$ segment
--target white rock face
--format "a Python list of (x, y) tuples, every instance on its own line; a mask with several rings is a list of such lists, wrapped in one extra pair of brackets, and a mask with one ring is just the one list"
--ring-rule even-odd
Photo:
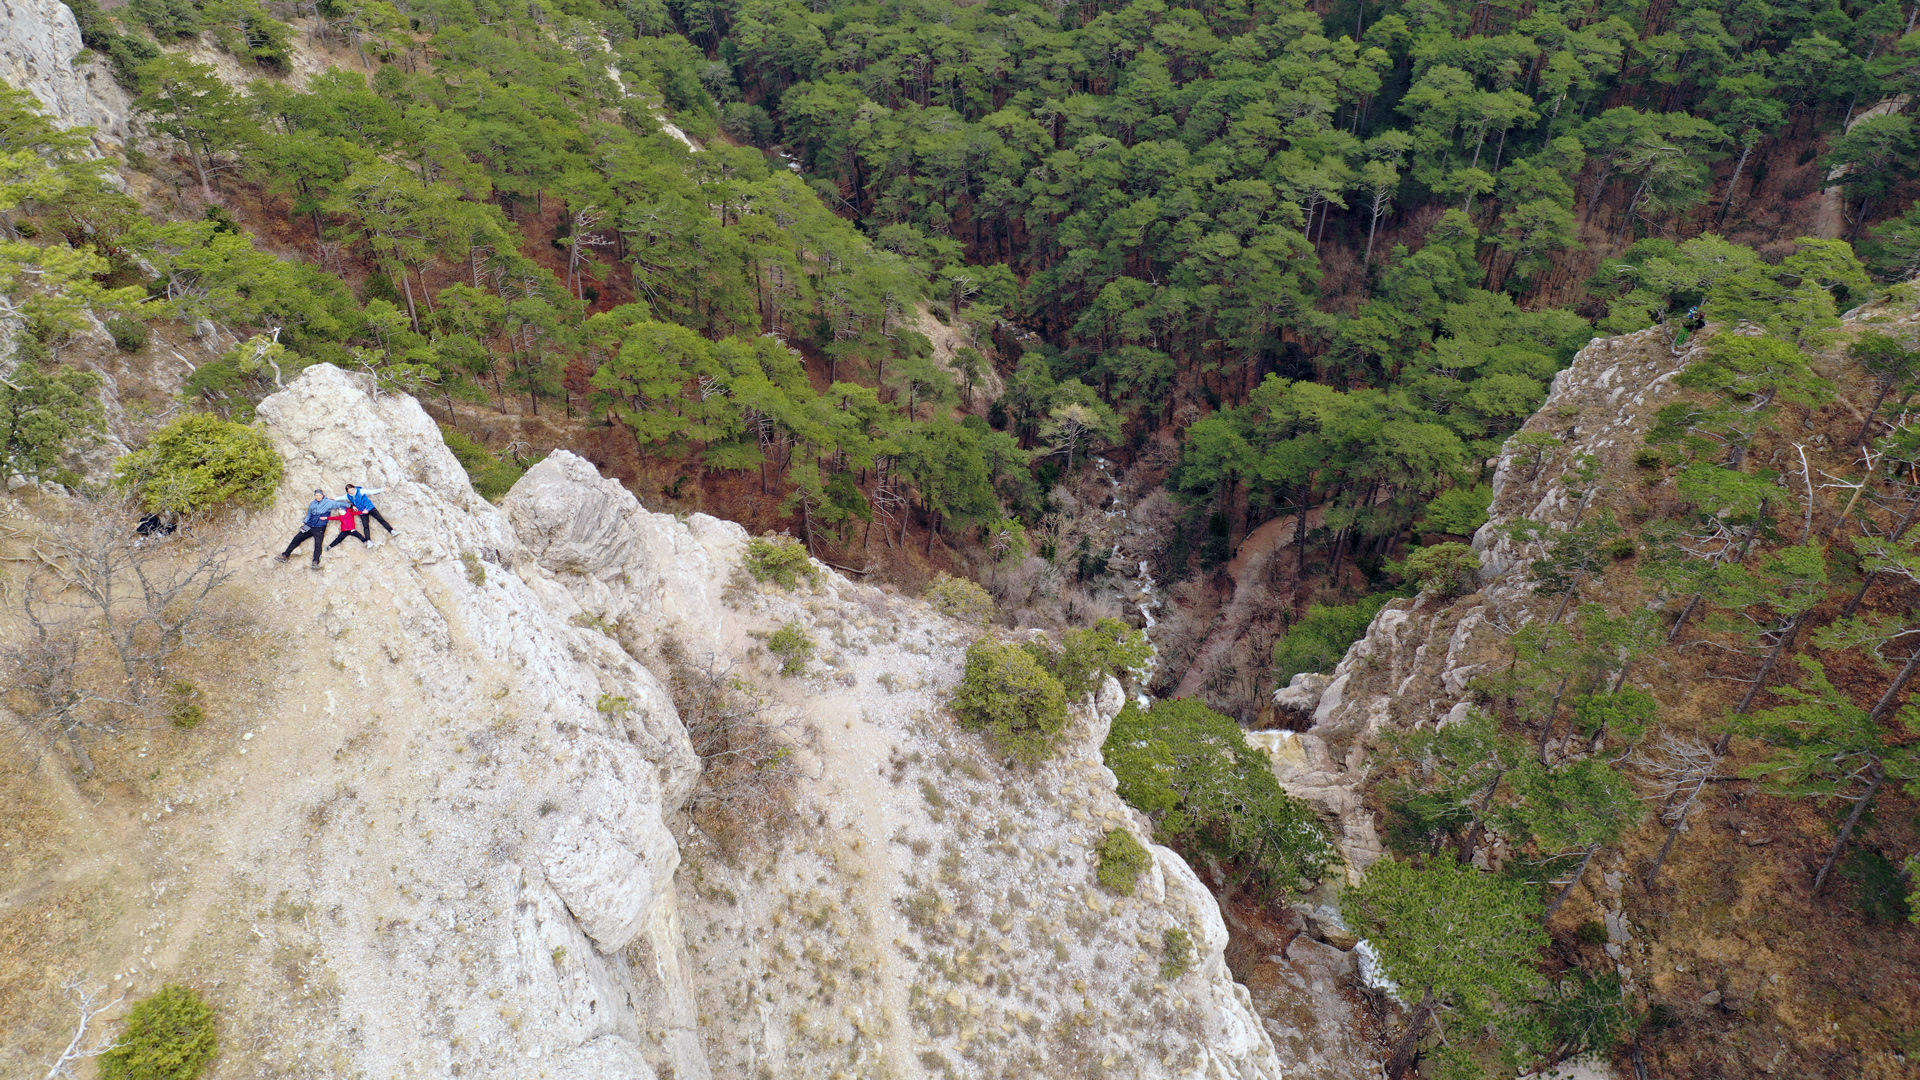
[(57, 0), (0, 0), (0, 77), (10, 85), (33, 93), (64, 126), (90, 125), (96, 128), (95, 143), (101, 151), (116, 149), (133, 138), (129, 122), (131, 106), (129, 97), (113, 78), (105, 57), (91, 56), (90, 62), (78, 65), (73, 61), (85, 51), (72, 11)]
[[(678, 1078), (710, 1075), (689, 1015), (674, 882), (679, 850), (665, 822), (689, 790), (698, 768), (669, 698), (654, 677), (603, 635), (570, 623), (578, 608), (514, 572), (521, 544), (506, 516), (474, 493), (432, 421), (411, 398), (373, 393), (370, 380), (322, 364), (262, 404), (259, 414), (290, 467), (272, 518), (250, 530), (261, 549), (250, 566), (271, 617), (289, 625), (290, 648), (275, 666), (295, 687), (265, 736), (301, 744), (273, 803), (249, 808), (264, 837), (289, 837), (283, 813), (320, 798), (327, 824), (267, 859), (273, 883), (332, 915), (310, 945), (340, 987), (335, 1019), (352, 1037), (311, 1036), (369, 1075), (429, 1075), (648, 1078), (669, 1066)], [(385, 490), (376, 500), (401, 533), (369, 551), (353, 540), (328, 552), (321, 571), (269, 559), (295, 530), (313, 487), (337, 496), (346, 480)]]
[[(220, 1010), (224, 1046), (215, 1080), (246, 1076), (631, 1080), (784, 1077), (1102, 1076), (1278, 1079), (1272, 1040), (1223, 963), (1226, 929), (1214, 900), (1186, 864), (1159, 847), (1132, 897), (1099, 886), (1095, 849), (1113, 828), (1147, 836), (1146, 823), (1119, 801), (1097, 745), (1124, 696), (1115, 682), (1080, 704), (1061, 752), (1035, 768), (1012, 767), (944, 710), (972, 631), (888, 593), (829, 574), (790, 593), (743, 572), (744, 531), (723, 521), (652, 514), (581, 459), (560, 451), (530, 471), (499, 508), (479, 498), (418, 403), (324, 364), (307, 370), (258, 410), (289, 471), (273, 507), (173, 541), (237, 543), (231, 595), (254, 623), (204, 672), (209, 720), (190, 734), (141, 735), (170, 748), (141, 812), (136, 856), (107, 861), (125, 947), (84, 974), (140, 995), (169, 980), (203, 987)], [(788, 724), (799, 775), (786, 810), (745, 822), (746, 841), (729, 847), (684, 809), (700, 768), (662, 675), (661, 650), (719, 667), (752, 710)], [(348, 481), (386, 490), (375, 498), (399, 534), (327, 549), (320, 570), (274, 558), (296, 530), (315, 486), (336, 495)], [(761, 642), (789, 622), (818, 644), (806, 675), (782, 679)]]
[[(559, 451), (531, 469), (503, 502), (541, 588), (557, 588), (637, 654), (669, 639), (694, 661), (709, 657), (749, 684), (765, 715), (790, 720), (805, 777), (794, 813), (765, 823), (763, 840), (729, 852), (697, 826), (689, 833), (679, 889), (701, 1036), (715, 1076), (1001, 1076), (1278, 1077), (1271, 1039), (1222, 960), (1228, 933), (1213, 897), (1178, 856), (1159, 846), (1133, 897), (1117, 896), (1095, 883), (1096, 847), (1113, 827), (1148, 836), (1146, 822), (1119, 801), (1097, 749), (1125, 695), (1113, 679), (1082, 705), (1061, 753), (1035, 769), (1009, 768), (979, 737), (956, 730), (944, 707), (972, 632), (911, 603), (829, 573), (791, 592), (751, 581), (739, 568), (748, 538), (738, 526), (695, 514), (685, 524), (650, 512), (581, 458)], [(804, 628), (820, 654), (804, 677), (782, 679), (758, 643), (784, 624)], [(1168, 930), (1185, 931), (1191, 942), (1190, 970), (1172, 978), (1162, 974)]]

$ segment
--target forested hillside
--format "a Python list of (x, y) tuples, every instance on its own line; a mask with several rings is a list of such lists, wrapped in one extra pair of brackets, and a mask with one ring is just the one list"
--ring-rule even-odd
[[(148, 0), (108, 12), (76, 0), (84, 40), (130, 91), (155, 138), (130, 155), (171, 220), (151, 220), (12, 103), (9, 147), (41, 156), (59, 186), (26, 190), (8, 225), (26, 259), (62, 238), (65, 264), (22, 294), (97, 281), (100, 314), (208, 326), (237, 343), (188, 387), (204, 406), (241, 416), (274, 380), (318, 359), (368, 368), (434, 398), (457, 427), (464, 402), (524, 418), (472, 426), (523, 461), (547, 445), (580, 444), (648, 489), (795, 531), (829, 558), (923, 580), (926, 564), (894, 553), (910, 543), (939, 565), (993, 575), (1037, 554), (1040, 573), (1098, 603), (1113, 543), (1076, 526), (1054, 493), (1108, 451), (1177, 498), (1145, 554), (1164, 583), (1212, 572), (1262, 520), (1293, 514), (1291, 572), (1270, 559), (1267, 611), (1284, 627), (1310, 603), (1390, 587), (1406, 543), (1472, 532), (1494, 450), (1541, 401), (1547, 380), (1594, 331), (1626, 331), (1699, 305), (1722, 265), (1761, 269), (1777, 289), (1821, 288), (1828, 309), (1867, 295), (1843, 247), (1798, 242), (1830, 215), (1888, 277), (1919, 259), (1907, 95), (1920, 76), (1912, 10), (1884, 5), (1245, 5), (827, 4), (534, 4), (523, 13), (479, 4)], [(1242, 713), (1270, 681), (1259, 658), (1208, 692)], [(55, 358), (71, 325), (48, 307), (27, 352)], [(295, 70), (295, 39), (330, 66)], [(1173, 632), (1171, 655), (1191, 654), (1200, 635)], [(1715, 237), (1722, 230), (1753, 242), (1760, 258)], [(582, 425), (623, 430), (626, 447)]]
[[(1633, 853), (1646, 904), (1666, 904), (1661, 866), (1710, 782), (1827, 800), (1776, 814), (1827, 836), (1808, 871), (1814, 894), (1847, 876), (1856, 908), (1808, 895), (1795, 917), (1900, 924), (1910, 884), (1912, 750), (1913, 402), (1920, 376), (1910, 279), (1920, 268), (1919, 6), (1908, 2), (1134, 3), (485, 0), (139, 0), (113, 8), (70, 0), (93, 63), (128, 90), (146, 134), (112, 158), (20, 91), (0, 86), (0, 314), (15, 367), (0, 391), (0, 478), (82, 487), (108, 478), (90, 440), (138, 450), (180, 406), (241, 420), (304, 367), (327, 361), (423, 399), (483, 495), (497, 499), (540, 454), (569, 447), (626, 481), (645, 503), (789, 531), (825, 562), (917, 591), (943, 570), (982, 581), (1001, 625), (1052, 627), (1158, 610), (1156, 692), (1199, 699), (1244, 723), (1273, 722), (1272, 691), (1296, 674), (1330, 670), (1389, 599), (1419, 596), (1422, 612), (1486, 583), (1488, 551), (1523, 552), (1536, 601), (1472, 681), (1473, 721), (1415, 737), (1381, 763), (1396, 785), (1366, 791), (1398, 856), (1348, 913), (1375, 926), (1389, 960), (1424, 955), (1407, 896), (1481, 897), (1525, 927), (1491, 997), (1472, 970), (1432, 974), (1396, 1068), (1516, 1069), (1627, 1044), (1706, 1077), (1750, 1048), (1677, 1048), (1682, 1037), (1748, 1029), (1673, 989), (1610, 984), (1606, 905), (1552, 922), (1596, 860)], [(1542, 419), (1550, 384), (1592, 339), (1653, 328), (1659, 414), (1601, 455), (1572, 452), (1597, 397)], [(1258, 866), (1264, 840), (1241, 804), (1174, 828), (1184, 797), (1143, 781), (1166, 833), (1223, 885)], [(1217, 757), (1226, 720), (1198, 707), (1133, 713), (1150, 778)], [(1507, 491), (1540, 489), (1541, 507), (1482, 534), (1500, 461)], [(1874, 1067), (1912, 1056), (1913, 1033), (1874, 1031)], [(1493, 1038), (1426, 1038), (1442, 1005)], [(1794, 1062), (1853, 1068), (1864, 1058), (1791, 1043)], [(1675, 695), (1684, 680), (1737, 682), (1736, 699)], [(1840, 315), (1891, 296), (1875, 330)], [(1672, 876), (1698, 886), (1706, 864), (1681, 855)], [(1661, 785), (1659, 823), (1637, 813), (1647, 787)]]

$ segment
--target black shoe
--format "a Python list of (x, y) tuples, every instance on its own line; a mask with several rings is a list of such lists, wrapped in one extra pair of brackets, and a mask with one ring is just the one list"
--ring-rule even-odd
[(277, 561), (284, 562), (288, 561), (290, 557), (288, 553), (282, 553), (276, 556)]

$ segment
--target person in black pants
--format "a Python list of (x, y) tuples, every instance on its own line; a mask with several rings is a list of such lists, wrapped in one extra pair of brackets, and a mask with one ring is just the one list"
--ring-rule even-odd
[(345, 500), (335, 500), (327, 499), (323, 490), (315, 489), (314, 498), (307, 509), (302, 528), (278, 557), (282, 561), (287, 560), (298, 547), (309, 539), (313, 540), (314, 547), (311, 565), (316, 568), (320, 565), (321, 550), (331, 512), (349, 506)]
[(398, 531), (383, 517), (370, 496), (383, 493), (384, 489), (369, 489), (359, 485), (350, 484), (345, 488), (348, 501), (362, 517), (360, 538), (364, 543), (370, 541), (371, 521), (378, 521), (390, 535)]

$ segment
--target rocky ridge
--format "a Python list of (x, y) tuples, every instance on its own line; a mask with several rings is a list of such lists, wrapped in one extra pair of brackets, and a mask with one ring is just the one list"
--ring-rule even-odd
[[(1011, 768), (943, 711), (973, 629), (828, 571), (789, 593), (740, 569), (747, 536), (730, 522), (653, 514), (583, 460), (561, 451), (533, 468), (498, 508), (478, 497), (418, 403), (321, 364), (263, 403), (258, 414), (289, 467), (276, 505), (184, 543), (233, 543), (234, 595), (253, 623), (199, 679), (210, 720), (193, 730), (149, 729), (100, 757), (101, 775), (72, 800), (39, 803), (40, 831), (11, 833), (0, 860), (0, 936), (39, 949), (45, 966), (6, 984), (26, 1063), (65, 1040), (64, 981), (107, 983), (136, 996), (171, 980), (200, 986), (220, 1011), (224, 1049), (212, 1076), (501, 1077), (1001, 1076), (1279, 1077), (1272, 1043), (1220, 958), (1228, 936), (1212, 898), (1180, 859), (1160, 847), (1137, 895), (1120, 898), (1095, 884), (1093, 846), (1115, 826), (1146, 836), (1146, 823), (1119, 801), (1097, 749), (1122, 694), (1115, 682), (1081, 705), (1064, 753), (1035, 770)], [(741, 842), (722, 843), (682, 810), (701, 772), (671, 692), (667, 655), (717, 664), (755, 709), (783, 724), (801, 767), (790, 811)], [(348, 479), (372, 487), (400, 534), (331, 549), (318, 570), (276, 559), (316, 485), (337, 492)], [(819, 643), (819, 657), (801, 677), (783, 678), (763, 639), (790, 623)], [(1169, 963), (1168, 931), (1189, 935), (1187, 963)], [(43, 924), (57, 910), (79, 936), (55, 940)]]

